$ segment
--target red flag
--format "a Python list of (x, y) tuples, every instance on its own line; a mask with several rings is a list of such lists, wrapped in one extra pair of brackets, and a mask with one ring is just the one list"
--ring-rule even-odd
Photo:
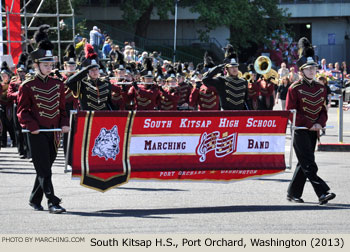
[[(10, 33), (10, 36), (6, 39), (9, 41), (21, 41), (21, 18), (19, 12), (20, 14), (20, 0), (6, 0), (5, 5), (6, 11), (10, 11), (12, 13), (19, 13), (17, 14), (10, 14), (9, 17), (9, 21), (8, 19), (6, 20), (7, 26), (7, 37)], [(20, 55), (22, 51), (21, 42), (12, 42), (7, 44), (9, 49), (8, 54), (11, 54), (13, 59), (13, 63), (16, 65), (18, 62), (19, 55)]]

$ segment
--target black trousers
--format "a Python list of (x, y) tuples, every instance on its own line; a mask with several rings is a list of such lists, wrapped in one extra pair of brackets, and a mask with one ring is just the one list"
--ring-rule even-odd
[(288, 195), (296, 197), (301, 197), (307, 178), (312, 185), (315, 192), (318, 197), (326, 193), (330, 189), (326, 183), (317, 175), (318, 168), (315, 162), (315, 157), (314, 153), (317, 140), (317, 131), (301, 130), (296, 130), (295, 132), (293, 145), (298, 161), (294, 174), (288, 189)]
[(42, 200), (44, 193), (48, 201), (48, 204), (56, 204), (60, 203), (60, 199), (55, 196), (52, 181), (52, 173), (51, 168), (53, 163), (57, 156), (57, 152), (55, 144), (54, 133), (50, 132), (40, 133), (36, 135), (29, 134), (32, 156), (33, 163), (37, 174), (32, 192), (30, 198), (30, 202), (37, 204), (40, 204)]
[(11, 120), (12, 118), (9, 119), (6, 114), (7, 113), (6, 109), (7, 110), (5, 106), (3, 106), (3, 110), (4, 111), (0, 112), (2, 124), (3, 126), (1, 138), (2, 145), (5, 146), (7, 145), (7, 133), (8, 131), (13, 145), (16, 145), (16, 143), (14, 127), (12, 120)]

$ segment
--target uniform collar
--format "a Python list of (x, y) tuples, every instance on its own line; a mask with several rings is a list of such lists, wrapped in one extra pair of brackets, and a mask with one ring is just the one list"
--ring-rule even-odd
[(314, 86), (314, 82), (315, 84), (314, 80), (311, 80), (311, 81), (304, 77), (303, 76), (303, 80), (302, 78), (304, 84), (308, 85), (310, 87)]
[(43, 82), (46, 83), (48, 82), (49, 78), (48, 76), (44, 76), (39, 73), (36, 73), (36, 77)]

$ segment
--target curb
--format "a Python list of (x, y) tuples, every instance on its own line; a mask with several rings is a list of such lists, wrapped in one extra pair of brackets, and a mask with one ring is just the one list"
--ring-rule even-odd
[(321, 143), (323, 144), (318, 144), (317, 152), (318, 151), (323, 151), (340, 152), (350, 152), (350, 144), (338, 143), (340, 144), (326, 143)]

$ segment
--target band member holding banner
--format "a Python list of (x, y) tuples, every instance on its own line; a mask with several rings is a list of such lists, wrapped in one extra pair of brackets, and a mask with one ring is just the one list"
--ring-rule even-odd
[(288, 189), (287, 199), (292, 202), (303, 203), (302, 195), (306, 179), (310, 181), (321, 205), (326, 203), (330, 200), (334, 199), (336, 195), (329, 192), (330, 188), (317, 174), (318, 168), (315, 162), (315, 157), (314, 153), (317, 140), (319, 135), (319, 131), (326, 125), (327, 117), (326, 101), (327, 97), (327, 91), (325, 87), (315, 80), (317, 65), (315, 58), (314, 49), (306, 37), (300, 39), (298, 44), (299, 48), (299, 59), (297, 63), (302, 76), (302, 79), (292, 84), (288, 91), (286, 101), (286, 110), (296, 109), (296, 127), (305, 127), (308, 129), (296, 129), (295, 132), (293, 145), (298, 161), (294, 174)]
[(64, 83), (56, 78), (49, 77), (55, 63), (52, 53), (54, 46), (49, 40), (43, 40), (38, 44), (38, 48), (30, 54), (36, 71), (35, 76), (23, 82), (19, 89), (18, 100), (18, 109), (17, 113), (19, 121), (22, 127), (29, 130), (31, 134), (29, 134), (33, 163), (37, 174), (29, 203), (34, 209), (39, 211), (43, 210), (41, 203), (44, 193), (48, 201), (49, 213), (61, 213), (67, 210), (60, 206), (61, 200), (55, 195), (51, 177), (52, 177), (51, 167), (57, 155), (57, 150), (60, 140), (54, 132), (39, 132), (40, 129), (62, 128), (62, 133), (67, 133), (69, 130), (69, 123), (65, 108)]
[[(70, 110), (78, 110), (79, 106), (79, 104), (78, 95), (73, 92), (69, 87), (65, 85), (65, 89), (66, 111), (69, 118), (70, 114)], [(76, 63), (75, 58), (69, 58), (65, 56), (64, 59), (64, 71), (62, 80), (65, 81), (71, 77), (76, 71)], [(65, 156), (67, 154), (68, 134), (69, 133), (65, 133), (63, 136), (63, 146)]]
[(79, 98), (80, 108), (83, 110), (116, 110), (120, 109), (114, 105), (111, 99), (111, 92), (114, 87), (110, 83), (106, 78), (100, 78), (99, 65), (97, 59), (97, 55), (94, 51), (93, 47), (89, 44), (85, 44), (85, 58), (82, 63), (83, 69), (66, 80), (65, 83)]
[[(244, 79), (238, 77), (238, 68), (239, 64), (236, 62), (235, 58), (231, 58), (230, 62), (226, 64), (222, 64), (215, 67), (211, 69), (204, 75), (203, 79), (203, 83), (207, 86), (214, 86), (219, 93), (221, 108), (224, 110), (246, 110), (247, 106), (246, 104), (248, 95), (247, 86), (247, 81)], [(222, 72), (223, 68), (227, 71), (225, 76), (221, 76), (215, 77), (218, 73)]]

